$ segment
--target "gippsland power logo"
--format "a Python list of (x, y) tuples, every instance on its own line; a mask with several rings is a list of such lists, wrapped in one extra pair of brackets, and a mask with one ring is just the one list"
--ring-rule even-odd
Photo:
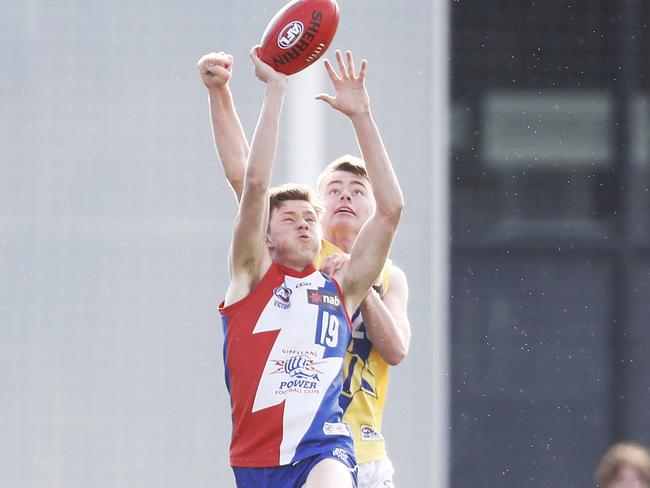
[(277, 368), (270, 374), (282, 374), (286, 376), (280, 383), (276, 392), (279, 394), (284, 394), (291, 391), (301, 393), (309, 393), (318, 392), (319, 376), (323, 372), (315, 367), (321, 363), (317, 362), (306, 354), (296, 354), (285, 359), (277, 360), (271, 360)]

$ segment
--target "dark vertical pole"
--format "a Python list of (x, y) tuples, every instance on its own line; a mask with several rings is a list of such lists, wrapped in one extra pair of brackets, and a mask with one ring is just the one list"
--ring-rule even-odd
[(618, 20), (615, 27), (616, 37), (616, 54), (613, 69), (615, 112), (614, 138), (615, 184), (612, 190), (615, 194), (617, 212), (614, 219), (618, 248), (614, 281), (611, 361), (612, 401), (610, 410), (612, 441), (618, 441), (630, 435), (626, 393), (631, 385), (628, 366), (633, 350), (630, 346), (629, 332), (630, 328), (630, 290), (634, 263), (633, 230), (635, 216), (634, 207), (634, 177), (632, 163), (632, 112), (634, 100), (638, 93), (641, 6), (639, 0), (620, 0)]

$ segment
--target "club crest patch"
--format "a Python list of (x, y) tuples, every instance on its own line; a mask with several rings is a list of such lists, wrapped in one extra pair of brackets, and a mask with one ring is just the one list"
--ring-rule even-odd
[(275, 298), (274, 305), (277, 307), (284, 309), (288, 309), (290, 306), (290, 298), (293, 291), (283, 284), (274, 289), (274, 294)]

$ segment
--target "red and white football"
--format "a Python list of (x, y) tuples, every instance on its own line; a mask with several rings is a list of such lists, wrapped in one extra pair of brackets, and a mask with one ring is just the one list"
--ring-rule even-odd
[(268, 24), (262, 37), (259, 53), (260, 59), (271, 66), (277, 71), (290, 75), (298, 72), (308, 67), (323, 55), (330, 45), (337, 29), (339, 18), (339, 8), (335, 0), (292, 0), (275, 15)]

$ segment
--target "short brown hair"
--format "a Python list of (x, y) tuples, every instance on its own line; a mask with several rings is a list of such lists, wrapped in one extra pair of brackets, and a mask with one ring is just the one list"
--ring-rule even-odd
[(319, 219), (323, 212), (323, 208), (318, 200), (309, 186), (300, 184), (289, 183), (271, 188), (269, 194), (270, 205), (269, 210), (269, 218), (274, 210), (280, 207), (284, 201), (299, 200), (305, 201), (312, 205)]
[(625, 465), (629, 466), (637, 470), (647, 485), (650, 484), (650, 451), (645, 447), (635, 443), (625, 442), (616, 444), (610, 448), (601, 460), (596, 472), (595, 477), (597, 484), (600, 488), (607, 488), (615, 479), (620, 468)]
[(361, 159), (352, 155), (347, 154), (340, 157), (328, 164), (318, 177), (316, 188), (320, 191), (321, 184), (327, 176), (337, 171), (345, 171), (368, 180), (368, 177), (364, 161)]

